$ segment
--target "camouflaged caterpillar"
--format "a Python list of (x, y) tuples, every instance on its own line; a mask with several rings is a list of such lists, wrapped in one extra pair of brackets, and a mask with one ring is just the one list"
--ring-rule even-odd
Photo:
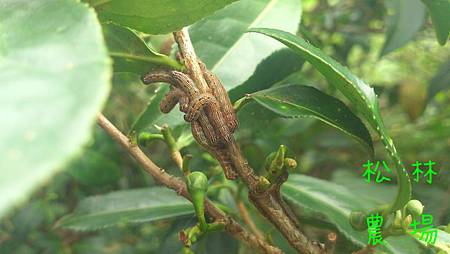
[(180, 89), (190, 97), (193, 97), (199, 94), (198, 89), (194, 85), (193, 81), (184, 73), (178, 71), (170, 70), (156, 70), (158, 71), (153, 71), (143, 76), (142, 80), (144, 84), (147, 84), (159, 82), (163, 82), (168, 83), (175, 87)]
[(208, 93), (204, 94), (201, 94), (192, 99), (192, 100), (189, 104), (188, 110), (185, 116), (185, 120), (189, 122), (191, 122), (197, 119), (199, 115), (200, 111), (206, 104), (210, 104), (213, 108), (218, 108), (217, 102), (216, 98), (212, 95)]
[[(142, 79), (143, 83), (146, 84), (161, 82), (170, 83), (174, 90), (162, 100), (160, 104), (160, 108), (163, 113), (170, 112), (176, 102), (180, 103), (180, 111), (187, 112), (188, 110), (189, 97), (196, 97), (199, 95), (199, 91), (195, 87), (193, 82), (185, 73), (169, 70), (156, 70), (158, 71), (153, 71), (145, 75)], [(220, 139), (219, 137), (220, 133), (216, 134), (213, 127), (206, 116), (202, 109), (199, 112), (198, 120), (208, 141), (212, 146), (218, 143)], [(183, 92), (174, 92), (178, 89)], [(217, 117), (213, 112), (213, 117), (217, 118)]]
[(203, 75), (214, 96), (217, 100), (220, 106), (227, 125), (231, 133), (235, 133), (234, 132), (238, 126), (238, 122), (235, 111), (233, 106), (223, 85), (215, 74), (208, 70), (203, 62), (198, 61), (200, 67), (203, 73)]
[(188, 111), (185, 117), (185, 121), (191, 122), (197, 119), (200, 115), (201, 109), (205, 108), (206, 113), (211, 121), (210, 121), (213, 126), (223, 140), (223, 141), (228, 142), (230, 141), (232, 137), (230, 132), (224, 120), (218, 103), (216, 99), (213, 95), (207, 93), (205, 94), (201, 94), (193, 98), (190, 103)]
[(232, 180), (236, 179), (238, 175), (237, 174), (232, 163), (231, 158), (229, 158), (228, 154), (223, 147), (218, 147), (210, 146), (203, 132), (201, 127), (197, 121), (193, 121), (192, 124), (192, 133), (194, 137), (201, 146), (209, 152), (215, 157), (216, 157), (219, 163), (222, 168), (227, 179)]
[[(229, 142), (231, 133), (233, 133), (238, 126), (238, 121), (233, 107), (226, 91), (222, 84), (215, 74), (206, 69), (206, 66), (200, 61), (198, 61), (206, 82), (212, 92), (213, 97), (206, 94), (199, 94), (198, 90), (194, 85), (193, 81), (184, 73), (172, 70), (164, 70), (152, 72), (144, 76), (143, 81), (145, 84), (157, 82), (164, 82), (169, 83), (185, 92), (196, 103), (190, 103), (190, 107), (196, 107), (190, 111), (192, 112), (185, 119), (190, 122), (197, 117), (199, 109), (205, 108), (205, 105), (209, 105), (208, 116), (211, 117), (214, 127), (218, 129), (225, 142)], [(164, 111), (171, 110), (176, 102), (175, 98), (170, 95), (164, 100), (162, 108)], [(185, 108), (185, 104), (180, 105), (180, 111), (185, 112), (181, 107)], [(220, 111), (225, 121), (222, 120), (217, 111)], [(218, 101), (218, 107), (215, 102), (214, 98)], [(222, 126), (225, 124), (228, 128), (228, 130)], [(182, 96), (180, 94), (178, 102)]]
[(179, 107), (181, 112), (185, 112), (186, 113), (188, 109), (189, 99), (184, 92), (180, 89), (173, 86), (171, 86), (170, 90), (161, 101), (160, 104), (160, 108), (161, 112), (166, 114), (168, 113), (174, 108), (177, 103), (179, 103)]
[(180, 105), (180, 111), (186, 113), (185, 120), (191, 123), (193, 136), (201, 146), (211, 153), (216, 157), (224, 171), (225, 175), (228, 179), (236, 179), (237, 175), (232, 162), (227, 153), (222, 142), (229, 142), (232, 138), (232, 133), (237, 128), (238, 124), (234, 109), (223, 86), (215, 75), (206, 69), (203, 63), (199, 62), (201, 68), (205, 79), (210, 89), (207, 93), (200, 93), (188, 75), (179, 71), (166, 70), (154, 71), (144, 76), (143, 79), (144, 84), (159, 82), (165, 82), (171, 84), (171, 88), (160, 103), (161, 112), (166, 113), (170, 112), (178, 102)]

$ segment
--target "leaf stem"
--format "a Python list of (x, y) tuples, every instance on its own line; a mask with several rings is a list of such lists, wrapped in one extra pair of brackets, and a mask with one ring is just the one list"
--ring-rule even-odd
[(169, 148), (171, 157), (172, 159), (180, 170), (183, 171), (183, 159), (181, 154), (177, 147), (175, 137), (174, 139), (171, 129), (167, 126), (169, 125), (165, 125), (161, 127), (161, 132), (163, 136), (165, 141)]
[(146, 62), (151, 63), (161, 64), (169, 66), (176, 70), (183, 71), (185, 67), (176, 61), (168, 57), (158, 57), (140, 56), (123, 53), (117, 52), (111, 52), (108, 54), (112, 57), (115, 57), (124, 58), (132, 60), (142, 61)]

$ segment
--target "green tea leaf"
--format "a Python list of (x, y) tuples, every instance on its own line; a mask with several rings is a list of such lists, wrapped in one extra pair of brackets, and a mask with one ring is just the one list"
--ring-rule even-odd
[(51, 1), (5, 0), (1, 2), (0, 17), (0, 81), (2, 88), (0, 95), (0, 114), (5, 121), (1, 126), (0, 136), (0, 193), (0, 214), (4, 213), (9, 206), (24, 198), (38, 185), (49, 179), (51, 175), (72, 157), (79, 153), (82, 145), (88, 141), (97, 116), (107, 98), (110, 88), (111, 64), (102, 37), (100, 25), (96, 19), (95, 13), (84, 5), (71, 0)]
[(390, 201), (394, 193), (395, 195), (395, 187), (394, 185), (367, 183), (364, 179), (363, 175), (364, 169), (362, 165), (366, 162), (361, 162), (360, 166), (349, 170), (343, 170), (339, 169), (334, 171), (332, 175), (331, 181), (337, 185), (344, 186), (348, 189), (358, 189), (358, 195), (363, 195), (364, 199), (368, 199), (372, 203), (385, 203)]
[(189, 124), (183, 124), (174, 128), (174, 135), (176, 138), (176, 148), (179, 150), (189, 145), (193, 142), (194, 142), (194, 139), (191, 133), (191, 129)]
[(438, 42), (442, 45), (446, 45), (450, 32), (450, 0), (422, 0), (428, 8), (433, 24)]
[(119, 0), (109, 1), (85, 0), (89, 3), (97, 10), (100, 19), (104, 21), (112, 21), (118, 24), (132, 28), (150, 34), (163, 34), (173, 32), (191, 24), (209, 15), (231, 3), (236, 0), (217, 0), (213, 1), (205, 0), (185, 0), (181, 1), (175, 0)]
[(165, 55), (158, 53), (147, 45), (133, 30), (113, 23), (106, 23), (102, 25), (104, 37), (108, 47), (109, 55), (114, 59), (114, 72), (130, 72), (142, 75), (154, 68), (155, 68), (161, 65), (166, 65), (176, 69), (182, 69), (182, 65)]
[(150, 188), (121, 191), (114, 192), (104, 195), (90, 197), (82, 200), (73, 213), (65, 216), (57, 222), (56, 227), (61, 227), (79, 231), (97, 230), (116, 225), (126, 223), (139, 223), (153, 221), (181, 216), (188, 215), (193, 213), (193, 207), (191, 203), (185, 199), (179, 196), (172, 190), (161, 187), (154, 187)]
[(430, 247), (428, 246), (433, 246), (439, 249), (445, 253), (450, 253), (450, 234), (444, 231), (437, 229), (428, 229), (431, 230), (436, 230), (437, 232), (437, 238), (435, 243), (433, 244), (429, 243), (425, 241), (425, 237), (422, 237), (422, 233), (418, 232), (414, 234), (410, 235), (415, 238), (418, 242), (425, 246)]
[(431, 80), (427, 90), (427, 99), (428, 101), (432, 99), (435, 95), (441, 91), (445, 91), (450, 89), (450, 59), (447, 60), (447, 61), (442, 64), (436, 73)]
[(141, 131), (153, 124), (164, 115), (160, 110), (160, 103), (164, 96), (169, 90), (170, 87), (167, 85), (160, 85), (157, 89), (152, 97), (150, 98), (148, 103), (145, 109), (141, 112), (136, 121), (132, 124), (131, 131)]
[(392, 140), (389, 136), (382, 119), (376, 95), (371, 87), (363, 81), (354, 75), (346, 68), (333, 59), (324, 54), (321, 50), (313, 46), (302, 39), (290, 33), (274, 29), (260, 28), (254, 28), (249, 31), (267, 35), (281, 42), (293, 50), (316, 68), (324, 77), (352, 102), (358, 112), (362, 114), (369, 123), (377, 132), (380, 136), (385, 147), (396, 166), (397, 179), (399, 188), (396, 198), (389, 208), (389, 212), (400, 209), (410, 200), (411, 192), (411, 186), (409, 177), (402, 163)]
[(117, 182), (122, 175), (122, 169), (118, 166), (116, 162), (112, 161), (111, 158), (106, 157), (102, 154), (92, 149), (90, 149), (84, 152), (82, 157), (72, 163), (67, 172), (70, 175), (80, 183), (85, 185), (92, 186), (99, 186), (106, 185), (113, 182)]
[(274, 112), (280, 116), (289, 118), (304, 117), (314, 117), (340, 130), (353, 138), (363, 145), (373, 156), (373, 147), (372, 140), (368, 131), (360, 119), (351, 112), (346, 105), (339, 100), (320, 91), (312, 87), (295, 85), (288, 85), (260, 91), (250, 95), (256, 102)]
[(388, 15), (387, 16), (386, 24), (387, 28), (386, 33), (386, 38), (381, 55), (385, 55), (403, 46), (414, 37), (424, 24), (425, 18), (425, 5), (419, 0), (386, 0), (384, 2), (386, 6)]
[(231, 101), (235, 101), (247, 94), (259, 91), (270, 87), (276, 83), (279, 82), (291, 74), (301, 69), (303, 65), (304, 61), (296, 56), (297, 55), (290, 50), (285, 48), (275, 52), (265, 59), (261, 61), (252, 75), (242, 84), (230, 90), (229, 95)]
[[(333, 224), (350, 240), (361, 247), (367, 245), (367, 232), (362, 232), (354, 230), (348, 221), (351, 211), (355, 209), (366, 210), (372, 207), (381, 205), (384, 200), (377, 200), (377, 196), (361, 197), (359, 192), (334, 183), (307, 176), (294, 174), (290, 176), (288, 180), (282, 187), (282, 192), (283, 196), (288, 202), (300, 207), (306, 208), (325, 216), (326, 219)], [(386, 242), (385, 246), (376, 247), (389, 253), (401, 254), (420, 253), (420, 248), (418, 243), (407, 235), (398, 237), (391, 237), (384, 239)], [(396, 192), (392, 191), (391, 196)]]
[(245, 82), (254, 72), (258, 63), (282, 47), (275, 42), (259, 40), (245, 33), (249, 28), (262, 26), (280, 29), (291, 32), (296, 32), (300, 21), (301, 11), (301, 1), (297, 0), (241, 0), (230, 5), (211, 16), (204, 19), (196, 23), (190, 27), (189, 32), (198, 57), (204, 61), (208, 68), (218, 75), (227, 90), (229, 90)]

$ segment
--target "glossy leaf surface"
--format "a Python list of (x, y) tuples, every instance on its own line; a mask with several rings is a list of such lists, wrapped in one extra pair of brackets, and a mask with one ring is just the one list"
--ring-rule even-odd
[(0, 114), (5, 121), (0, 130), (0, 173), (0, 215), (17, 200), (22, 200), (38, 185), (49, 179), (51, 175), (71, 158), (80, 152), (81, 146), (89, 140), (95, 120), (107, 97), (110, 89), (111, 64), (101, 33), (101, 29), (94, 12), (82, 4), (70, 0), (52, 1), (38, 0), (34, 1), (20, 0), (5, 0), (0, 3), (0, 78), (1, 89), (0, 98)]
[(219, 11), (213, 15), (202, 20), (193, 25), (189, 30), (194, 47), (199, 58), (220, 78), (227, 90), (229, 90), (245, 82), (254, 72), (258, 64), (264, 59), (282, 47), (275, 42), (264, 40), (255, 37), (245, 33), (249, 28), (256, 27), (267, 27), (280, 29), (291, 32), (296, 32), (300, 21), (301, 11), (301, 1), (297, 0), (242, 0), (234, 3)]
[(337, 99), (322, 92), (312, 87), (295, 85), (288, 85), (260, 91), (250, 95), (256, 102), (274, 112), (280, 116), (289, 118), (306, 117), (314, 117), (342, 131), (356, 140), (364, 146), (368, 150), (370, 154), (373, 154), (373, 149), (372, 140), (368, 131), (360, 119), (351, 112), (346, 105)]
[(81, 201), (73, 213), (66, 216), (57, 222), (57, 226), (81, 231), (96, 230), (124, 223), (139, 223), (159, 220), (192, 214), (193, 210), (192, 204), (184, 198), (179, 196), (172, 190), (161, 187), (153, 187), (151, 188), (139, 189), (133, 190), (119, 191), (97, 196), (87, 198)]
[(231, 3), (236, 0), (185, 0), (181, 1), (175, 0), (109, 0), (105, 1), (91, 0), (85, 0), (94, 7), (99, 14), (100, 19), (106, 21), (112, 21), (118, 24), (132, 28), (150, 34), (163, 34), (172, 32), (178, 30), (195, 22), (206, 16), (210, 15), (216, 11)]
[(385, 55), (404, 45), (414, 37), (424, 24), (425, 18), (425, 5), (419, 0), (385, 0), (385, 4), (387, 8), (387, 17), (386, 24), (387, 28), (386, 33), (386, 40), (381, 54)]
[(422, 0), (428, 8), (433, 24), (438, 42), (442, 45), (444, 45), (447, 43), (450, 32), (450, 0)]
[(183, 67), (174, 60), (164, 55), (157, 52), (153, 49), (147, 46), (147, 44), (139, 37), (137, 33), (130, 29), (113, 23), (107, 23), (102, 25), (102, 28), (109, 52), (109, 55), (113, 58), (114, 64), (114, 72), (130, 72), (142, 75), (151, 70), (161, 65), (166, 65), (176, 69), (180, 69)]
[[(369, 209), (372, 207), (381, 205), (384, 200), (378, 200), (376, 196), (370, 196), (366, 198), (359, 195), (359, 192), (330, 182), (307, 176), (301, 175), (291, 175), (288, 180), (282, 187), (282, 193), (288, 202), (300, 207), (307, 208), (324, 215), (327, 220), (333, 224), (350, 240), (361, 247), (367, 245), (367, 232), (360, 232), (353, 229), (349, 223), (349, 216), (352, 210), (356, 209), (363, 210)], [(378, 250), (383, 250), (389, 253), (401, 254), (420, 253), (420, 248), (418, 243), (410, 237), (405, 235), (400, 237), (390, 237), (385, 240), (386, 244)], [(393, 195), (396, 191), (389, 192)]]
[(410, 198), (411, 194), (411, 186), (409, 177), (403, 165), (392, 140), (389, 136), (383, 122), (375, 92), (370, 86), (360, 79), (352, 74), (347, 68), (343, 66), (335, 60), (325, 54), (319, 49), (313, 46), (302, 39), (290, 33), (274, 29), (260, 28), (256, 28), (249, 31), (264, 34), (277, 40), (289, 47), (311, 64), (333, 85), (352, 102), (357, 111), (363, 115), (364, 117), (377, 132), (380, 136), (383, 143), (395, 166), (399, 186), (397, 195), (389, 210), (394, 211), (402, 208)]

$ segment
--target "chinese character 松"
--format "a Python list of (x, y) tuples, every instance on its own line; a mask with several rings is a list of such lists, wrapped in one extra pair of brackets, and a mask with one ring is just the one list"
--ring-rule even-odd
[[(368, 159), (367, 163), (363, 164), (363, 167), (366, 168), (366, 169), (363, 175), (361, 176), (366, 177), (366, 182), (370, 183), (372, 178), (372, 175), (376, 175), (376, 177), (375, 181), (378, 183), (380, 183), (386, 181), (391, 181), (391, 179), (381, 174), (381, 170), (378, 170), (380, 162), (381, 161), (377, 161), (373, 170), (372, 168), (373, 164), (374, 163), (369, 160)], [(384, 169), (385, 167), (386, 171), (391, 172), (390, 168), (389, 168), (385, 162), (386, 161), (382, 161), (383, 167)]]

